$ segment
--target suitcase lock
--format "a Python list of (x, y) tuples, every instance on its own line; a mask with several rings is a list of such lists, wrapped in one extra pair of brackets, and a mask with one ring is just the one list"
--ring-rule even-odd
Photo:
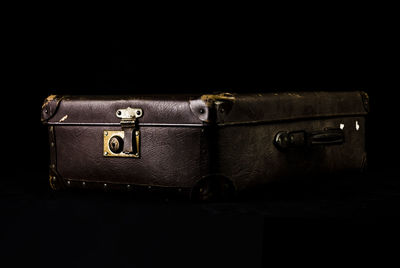
[(121, 125), (122, 131), (112, 131), (110, 130), (104, 131), (104, 150), (103, 155), (107, 157), (130, 157), (139, 158), (140, 132), (137, 128), (136, 119), (141, 117), (143, 113), (142, 109), (138, 108), (131, 108), (129, 107), (125, 109), (120, 109), (116, 111), (116, 116), (121, 119), (120, 123)]

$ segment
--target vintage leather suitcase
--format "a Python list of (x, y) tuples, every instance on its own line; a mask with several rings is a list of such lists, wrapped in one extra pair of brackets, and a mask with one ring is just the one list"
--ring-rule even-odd
[(180, 95), (160, 96), (48, 96), (42, 107), (42, 122), (48, 126), (50, 146), (50, 184), (53, 189), (68, 188), (100, 188), (108, 190), (117, 189), (127, 191), (144, 190), (169, 190), (188, 193), (194, 199), (207, 199), (226, 196), (241, 190), (284, 178), (306, 176), (341, 171), (362, 170), (366, 164), (365, 133), (366, 117), (369, 105), (367, 93), (354, 91), (350, 92), (305, 92), (248, 94)]

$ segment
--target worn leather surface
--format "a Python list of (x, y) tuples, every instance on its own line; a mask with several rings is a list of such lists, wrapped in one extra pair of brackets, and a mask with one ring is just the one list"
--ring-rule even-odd
[(47, 97), (42, 106), (41, 117), (42, 122), (45, 122), (55, 115), (58, 109), (59, 105), (60, 101), (61, 103), (62, 98), (61, 96), (51, 95)]
[[(240, 126), (228, 126), (219, 128), (218, 143), (218, 155), (220, 166), (219, 172), (232, 179), (238, 190), (244, 189), (284, 178), (298, 179), (319, 174), (328, 174), (334, 172), (361, 171), (366, 160), (365, 141), (365, 117), (343, 117), (340, 118), (298, 121), (268, 124)], [(302, 130), (309, 131), (322, 130), (326, 128), (340, 128), (340, 124), (344, 125), (343, 131), (345, 140), (344, 144), (330, 145), (319, 145), (302, 148), (293, 148), (283, 151), (278, 149), (273, 142), (275, 135), (281, 131), (297, 131)], [(358, 123), (359, 129), (355, 130)]]
[(74, 180), (90, 182), (134, 184), (140, 185), (189, 187), (198, 179), (202, 171), (200, 164), (201, 128), (153, 127), (140, 127), (141, 144), (140, 149), (140, 158), (103, 157), (103, 130), (118, 130), (118, 127), (102, 127), (92, 126), (88, 127), (66, 126), (60, 126), (56, 129), (57, 143), (57, 170), (64, 180)]
[(139, 96), (63, 96), (47, 103), (53, 113), (58, 112), (49, 118), (46, 114), (42, 112), (42, 120), (51, 123), (57, 123), (68, 124), (72, 123), (87, 124), (93, 123), (102, 124), (119, 123), (120, 119), (115, 116), (116, 110), (129, 107), (143, 109), (143, 114), (138, 123), (167, 124), (197, 124), (213, 122), (220, 124), (229, 124), (263, 122), (334, 116), (363, 115), (367, 113), (361, 92), (355, 91), (353, 92), (312, 92), (245, 94), (229, 94), (229, 98), (224, 96), (228, 93), (217, 95), (207, 95), (199, 96), (195, 95)]
[(297, 120), (308, 118), (328, 117), (333, 116), (364, 115), (367, 113), (360, 92), (354, 91), (350, 92), (289, 92), (250, 94), (236, 95), (232, 104), (232, 108), (227, 113), (227, 109), (219, 109), (217, 121), (221, 124), (232, 124), (262, 122), (271, 122), (289, 120)]
[(50, 119), (48, 123), (62, 123), (66, 124), (73, 123), (79, 123), (84, 124), (97, 123), (104, 124), (115, 123), (117, 124), (122, 120), (114, 115), (118, 109), (124, 109), (128, 107), (135, 108), (141, 108), (143, 111), (143, 115), (137, 123), (174, 124), (180, 123), (185, 124), (201, 124), (202, 122), (196, 115), (191, 112), (189, 105), (189, 98), (197, 98), (197, 96), (185, 95), (178, 95), (176, 96), (86, 96), (64, 96), (62, 101), (59, 104), (58, 112)]
[[(51, 174), (56, 175), (64, 186), (72, 185), (90, 188), (93, 183), (191, 188), (202, 178), (210, 174), (221, 174), (231, 179), (238, 190), (286, 177), (300, 177), (320, 173), (361, 169), (366, 160), (365, 143), (365, 117), (367, 110), (364, 104), (365, 97), (359, 92), (298, 92), (296, 93), (277, 93), (242, 95), (232, 94), (194, 96), (190, 95), (164, 96), (68, 96), (58, 97), (46, 102), (42, 108), (51, 107), (52, 114), (42, 113), (42, 120), (52, 126), (51, 142), (55, 142), (55, 147), (51, 149)], [(140, 131), (140, 158), (112, 158), (103, 156), (103, 130), (121, 130), (120, 120), (114, 113), (119, 109), (128, 107), (143, 109), (143, 115), (137, 122), (137, 126)], [(318, 131), (327, 128), (337, 128), (344, 124), (345, 141), (342, 145), (316, 146), (306, 149), (294, 148), (284, 152), (278, 150), (273, 143), (275, 135), (280, 131)], [(360, 128), (355, 130), (356, 121)]]

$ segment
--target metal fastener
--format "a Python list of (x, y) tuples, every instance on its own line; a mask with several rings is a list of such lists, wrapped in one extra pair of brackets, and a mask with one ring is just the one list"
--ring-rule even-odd
[(130, 189), (131, 185), (128, 184), (126, 187), (129, 189)]
[(107, 130), (106, 132), (105, 130), (104, 135), (107, 136), (108, 134)]
[(69, 181), (67, 181), (67, 184), (70, 185), (72, 183)]
[(85, 187), (86, 183), (84, 182), (82, 182), (82, 186)]
[(200, 109), (199, 111), (202, 115), (204, 113), (204, 109)]
[(107, 187), (107, 184), (104, 184), (104, 187)]
[(54, 142), (51, 142), (51, 147), (54, 147), (55, 143), (54, 145)]
[(148, 186), (148, 189), (151, 189), (151, 186)]
[(104, 152), (104, 155), (108, 155), (108, 152)]

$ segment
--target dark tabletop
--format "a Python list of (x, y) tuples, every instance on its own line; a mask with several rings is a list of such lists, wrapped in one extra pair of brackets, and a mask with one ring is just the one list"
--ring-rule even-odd
[[(53, 192), (46, 187), (40, 188), (28, 183), (25, 188), (18, 185), (18, 177), (2, 187), (0, 207), (2, 225), (0, 234), (2, 247), (1, 254), (15, 263), (28, 261), (41, 266), (54, 265), (58, 267), (85, 266), (108, 267), (116, 265), (126, 267), (133, 265), (144, 267), (160, 264), (170, 263), (194, 266), (225, 265), (236, 267), (257, 267), (261, 264), (276, 263), (287, 264), (294, 260), (311, 262), (317, 264), (321, 258), (340, 265), (344, 259), (348, 262), (385, 261), (380, 255), (392, 256), (393, 242), (397, 243), (399, 226), (400, 182), (394, 174), (372, 173), (361, 177), (318, 177), (311, 181), (271, 184), (265, 188), (246, 192), (229, 202), (215, 203), (193, 203), (179, 196), (134, 195), (123, 193), (108, 193), (80, 191)], [(25, 174), (33, 179), (41, 174)]]

